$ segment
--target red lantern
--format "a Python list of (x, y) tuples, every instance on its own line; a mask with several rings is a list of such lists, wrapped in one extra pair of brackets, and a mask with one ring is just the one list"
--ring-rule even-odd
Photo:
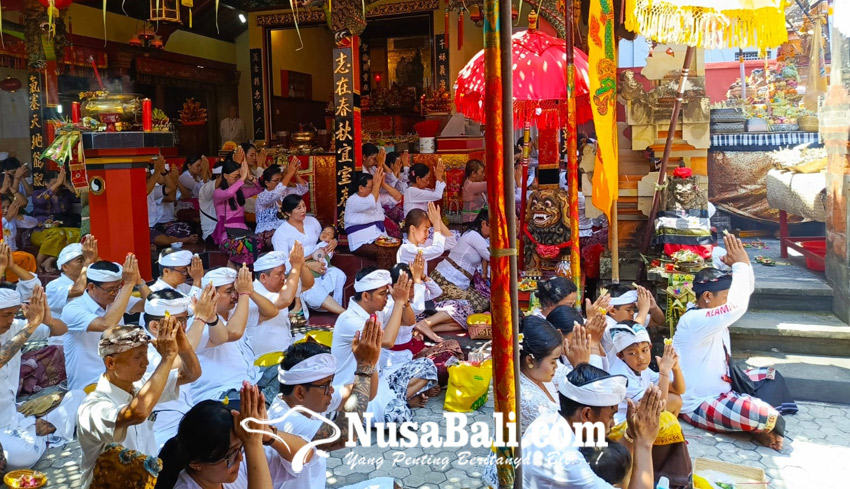
[(22, 87), (22, 82), (18, 79), (7, 76), (4, 80), (0, 81), (0, 89), (7, 92), (14, 93)]

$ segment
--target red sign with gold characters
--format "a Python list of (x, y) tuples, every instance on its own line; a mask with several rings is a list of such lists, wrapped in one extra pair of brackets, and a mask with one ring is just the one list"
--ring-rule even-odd
[(343, 47), (338, 47), (333, 50), (334, 125), (334, 139), (336, 155), (337, 185), (337, 218), (340, 228), (344, 228), (344, 220), (345, 208), (356, 169), (356, 156), (359, 150), (356, 139), (355, 118), (355, 78), (356, 74), (353, 63), (353, 52), (356, 47), (349, 44)]
[(44, 177), (44, 164), (41, 158), (42, 151), (45, 149), (43, 111), (42, 112), (43, 94), (42, 78), (40, 72), (30, 72), (27, 79), (30, 135), (30, 146), (32, 162), (33, 184), (33, 188), (42, 188), (45, 186)]

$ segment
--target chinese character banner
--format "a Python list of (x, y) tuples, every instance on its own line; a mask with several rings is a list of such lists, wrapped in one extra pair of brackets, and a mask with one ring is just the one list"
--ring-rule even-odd
[(355, 174), (356, 147), (355, 142), (355, 92), (354, 81), (355, 71), (352, 65), (353, 51), (351, 47), (339, 47), (333, 50), (334, 124), (334, 137), (336, 152), (337, 188), (337, 220), (340, 227), (344, 229), (344, 220), (345, 206)]
[(250, 49), (250, 56), (251, 84), (251, 100), (253, 119), (253, 126), (254, 130), (253, 135), (254, 140), (266, 140), (265, 119), (264, 94), (263, 87), (263, 74), (262, 49)]
[(450, 70), (449, 57), (449, 48), (444, 34), (435, 35), (435, 58), (436, 62), (435, 66), (436, 84), (436, 88), (439, 89), (443, 88), (451, 92), (452, 86), (449, 75)]

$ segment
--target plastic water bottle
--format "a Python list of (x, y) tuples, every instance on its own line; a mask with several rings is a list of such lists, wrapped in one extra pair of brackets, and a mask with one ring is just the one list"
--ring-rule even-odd
[(659, 480), (656, 489), (670, 489), (669, 480), (667, 477), (663, 476), (659, 478)]

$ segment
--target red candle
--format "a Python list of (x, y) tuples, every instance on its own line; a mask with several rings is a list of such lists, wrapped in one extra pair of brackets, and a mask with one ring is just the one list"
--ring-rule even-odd
[(72, 123), (77, 124), (81, 122), (81, 107), (79, 102), (73, 101), (71, 107), (71, 111)]
[(146, 133), (152, 131), (152, 113), (151, 100), (147, 98), (142, 100), (143, 124), (143, 129)]

